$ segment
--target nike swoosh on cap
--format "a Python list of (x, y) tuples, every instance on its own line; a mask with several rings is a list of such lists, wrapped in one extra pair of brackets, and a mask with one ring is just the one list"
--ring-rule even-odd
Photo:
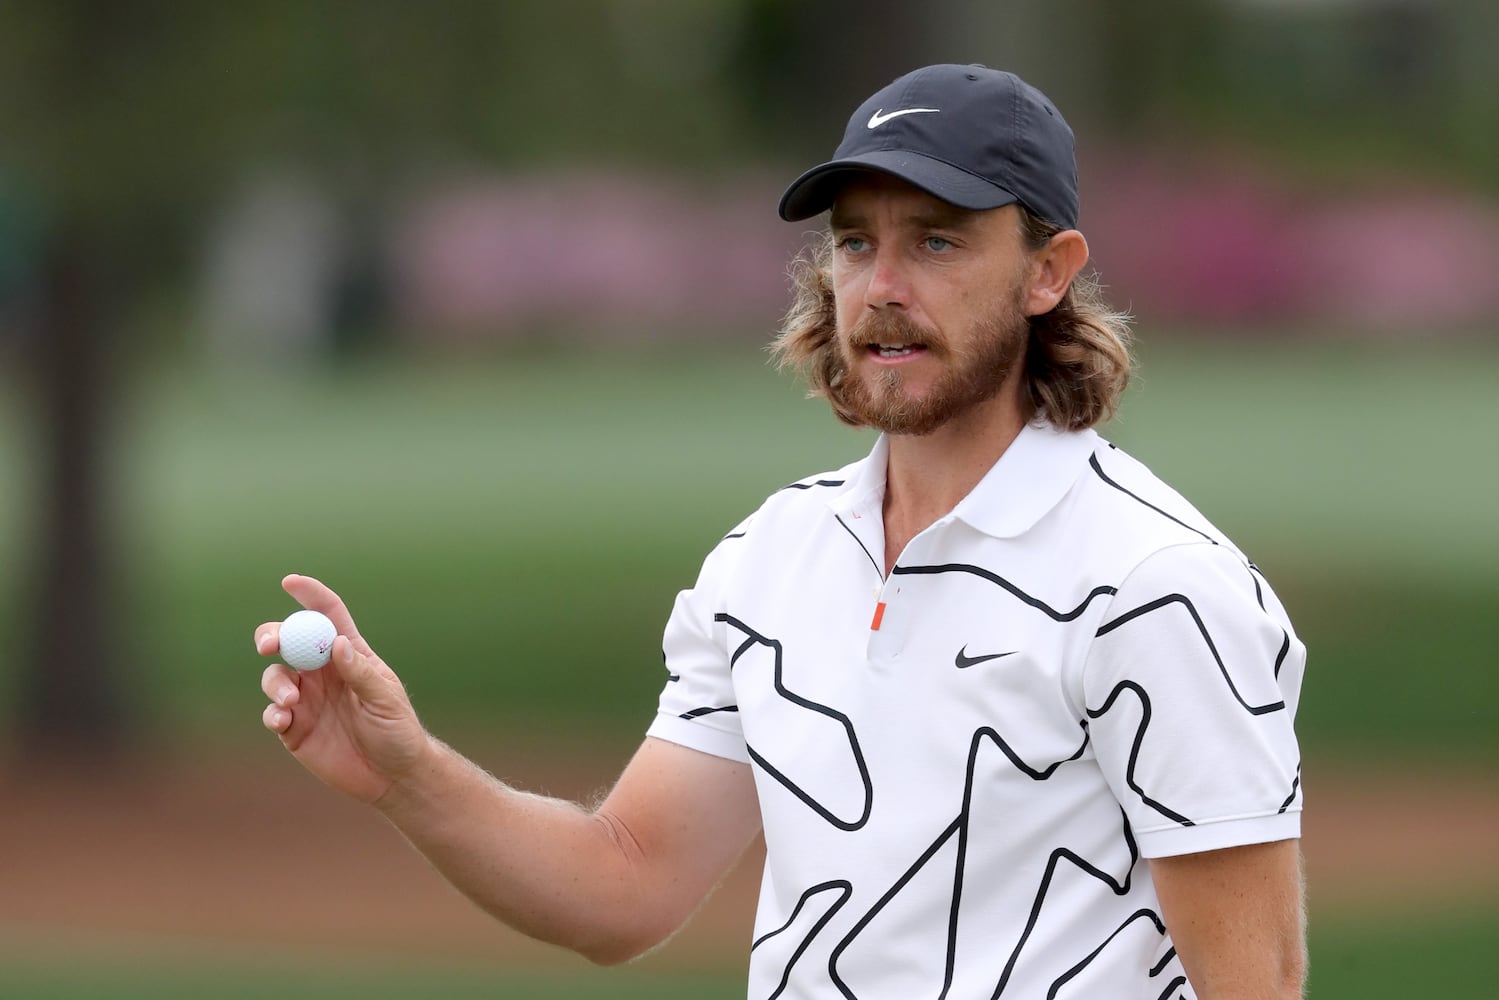
[(873, 129), (893, 119), (904, 115), (926, 113), (939, 113), (941, 109), (929, 108), (911, 108), (893, 111), (887, 114), (883, 113), (883, 109), (878, 109), (871, 117), (867, 125), (867, 129)]
[(965, 669), (984, 662), (1012, 655), (1018, 651), (1012, 651), (976, 656), (967, 656), (966, 645), (955, 655), (955, 664), (958, 669)]

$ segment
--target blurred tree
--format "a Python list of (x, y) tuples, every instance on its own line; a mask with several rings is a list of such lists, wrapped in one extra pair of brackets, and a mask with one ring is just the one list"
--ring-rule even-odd
[(757, 129), (755, 137), (766, 154), (777, 154), (799, 162), (830, 155), (849, 114), (877, 87), (921, 65), (939, 62), (980, 62), (999, 66), (993, 46), (965, 32), (966, 4), (958, 0), (933, 0), (919, 5), (893, 0), (825, 0), (816, 4), (795, 0), (755, 0), (746, 5), (741, 43), (730, 66)]
[(30, 641), (18, 643), (18, 750), (34, 760), (100, 762), (129, 743), (125, 622), (110, 465), (119, 397), (140, 342), (126, 337), (143, 304), (182, 272), (207, 211), (245, 165), (280, 156), (311, 163), (342, 193), (358, 199), (407, 148), (431, 149), (456, 115), (484, 120), (496, 82), (486, 77), (483, 47), (519, 16), (500, 4), (453, 4), (442, 17), (392, 2), (345, 6), (272, 0), (244, 5), (206, 5), (137, 0), (99, 5), (85, 0), (0, 0), (0, 131), (8, 141), (0, 156), (43, 225), (32, 270), (35, 329), (21, 339), (40, 435), (32, 562), (20, 577)]
[[(122, 601), (129, 568), (116, 565), (114, 484), (108, 461), (133, 360), (153, 348), (154, 333), (138, 328), (143, 309), (170, 283), (182, 281), (207, 217), (240, 177), (265, 163), (288, 163), (318, 179), (356, 215), (425, 170), (537, 166), (581, 155), (706, 163), (753, 145), (731, 75), (722, 71), (741, 29), (733, 10), (707, 17), (699, 5), (662, 0), (412, 4), (383, 0), (354, 4), (267, 0), (225, 5), (149, 0), (0, 0), (0, 165), (30, 201), (27, 212), (44, 220), (33, 265), (34, 330), (22, 339), (40, 436), (33, 560), (21, 577), (31, 641), (17, 644), (19, 749), (41, 761), (73, 756), (90, 762), (129, 744), (125, 651), (133, 647)], [(680, 60), (694, 85), (653, 67), (711, 31), (721, 36), (711, 59)], [(666, 47), (630, 19), (642, 10), (678, 42)]]

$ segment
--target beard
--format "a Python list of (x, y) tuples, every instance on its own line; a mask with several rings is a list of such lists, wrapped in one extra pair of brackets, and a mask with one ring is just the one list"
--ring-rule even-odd
[[(956, 345), (940, 332), (922, 328), (901, 313), (878, 311), (869, 313), (846, 334), (840, 331), (836, 339), (837, 371), (831, 383), (846, 420), (892, 434), (923, 436), (931, 433), (997, 395), (1023, 360), (1031, 326), (1020, 305), (1020, 290), (1018, 284), (989, 317), (965, 330)], [(942, 364), (944, 369), (927, 393), (916, 397), (907, 392), (905, 376), (898, 367), (858, 374), (853, 362), (874, 344), (921, 344), (930, 358)]]

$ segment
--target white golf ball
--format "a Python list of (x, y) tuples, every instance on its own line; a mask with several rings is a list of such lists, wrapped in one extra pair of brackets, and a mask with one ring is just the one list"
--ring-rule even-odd
[(327, 616), (312, 610), (300, 610), (287, 617), (280, 628), (280, 656), (284, 663), (299, 671), (317, 670), (327, 664), (337, 632), (336, 627)]

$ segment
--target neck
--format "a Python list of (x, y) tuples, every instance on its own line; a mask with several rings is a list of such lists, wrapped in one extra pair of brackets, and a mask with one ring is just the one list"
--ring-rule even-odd
[(1005, 393), (976, 407), (926, 436), (890, 435), (883, 510), (886, 540), (886, 566), (887, 572), (911, 538), (948, 513), (978, 484), (1014, 441), (1029, 419), (1014, 393)]

